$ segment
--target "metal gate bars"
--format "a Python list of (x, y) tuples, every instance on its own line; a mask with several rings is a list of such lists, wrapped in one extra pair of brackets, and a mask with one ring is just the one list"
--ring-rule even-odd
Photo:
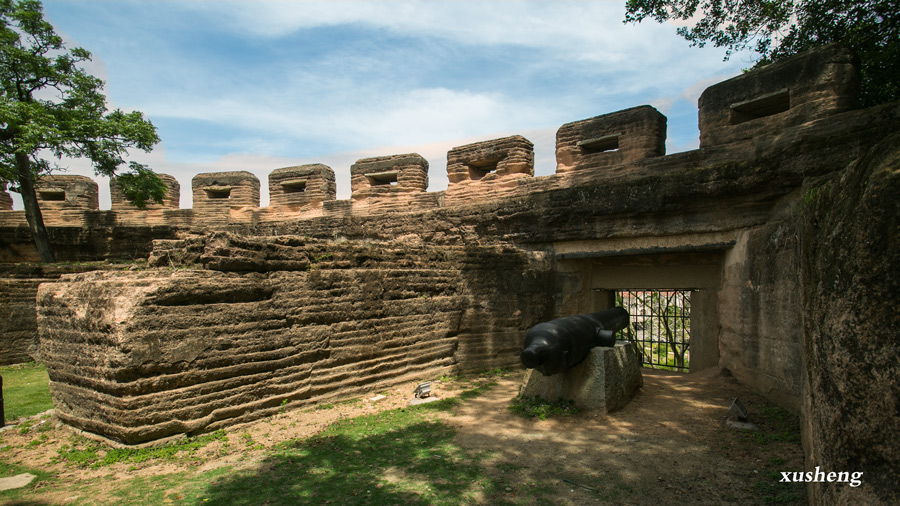
[(619, 333), (618, 338), (630, 341), (634, 344), (644, 366), (654, 368), (685, 372), (689, 372), (691, 319), (690, 290), (616, 290), (616, 304), (623, 307), (630, 313), (630, 326)]

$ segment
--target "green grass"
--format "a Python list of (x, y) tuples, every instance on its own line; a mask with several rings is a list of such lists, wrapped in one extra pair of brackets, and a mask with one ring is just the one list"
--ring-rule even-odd
[(529, 397), (520, 395), (511, 401), (509, 408), (510, 411), (524, 418), (538, 418), (542, 420), (553, 417), (574, 415), (578, 413), (578, 409), (572, 401), (563, 401), (551, 402), (539, 397)]
[(0, 374), (3, 384), (3, 401), (6, 421), (13, 422), (22, 417), (29, 417), (48, 410), (54, 408), (50, 395), (48, 385), (49, 380), (46, 369), (42, 364), (31, 363), (0, 367)]
[[(71, 436), (54, 459), (74, 467), (101, 468), (117, 463), (138, 465), (153, 460), (191, 459), (192, 450), (216, 440), (222, 441), (230, 453), (264, 450), (259, 461), (248, 467), (235, 468), (229, 465), (206, 471), (185, 471), (155, 476), (138, 476), (119, 481), (101, 477), (64, 486), (75, 498), (72, 505), (119, 504), (166, 504), (293, 505), (297, 504), (446, 505), (464, 505), (476, 502), (501, 505), (530, 504), (552, 504), (551, 490), (535, 490), (536, 496), (515, 498), (507, 491), (505, 482), (491, 476), (486, 460), (495, 456), (489, 451), (464, 449), (454, 442), (455, 430), (438, 419), (436, 415), (482, 394), (496, 384), (491, 375), (479, 379), (480, 384), (456, 397), (336, 422), (314, 437), (288, 441), (267, 449), (259, 448), (249, 432), (235, 432), (228, 447), (228, 437), (222, 431), (153, 448), (136, 449), (116, 448), (79, 436)], [(23, 501), (40, 500), (40, 491), (62, 487), (45, 473), (42, 486), (12, 491), (0, 498)], [(16, 474), (20, 469), (0, 468), (1, 476)], [(36, 424), (30, 431), (38, 431)]]
[[(459, 401), (449, 399), (413, 407), (397, 409), (337, 422), (315, 437), (280, 444), (255, 470), (234, 472), (213, 480), (195, 497), (207, 499), (210, 504), (253, 505), (263, 502), (271, 505), (292, 504), (453, 505), (471, 504), (479, 497), (494, 497), (490, 504), (504, 504), (501, 484), (487, 476), (480, 464), (489, 454), (460, 448), (453, 443), (454, 430), (430, 416), (435, 412), (452, 408)], [(485, 390), (479, 389), (469, 394), (469, 398)]]
[(48, 482), (53, 482), (53, 474), (34, 468), (4, 462), (0, 452), (0, 477), (10, 477), (25, 473), (29, 473), (37, 477), (25, 488), (4, 491), (0, 491), (0, 502), (5, 504), (7, 500), (15, 501), (26, 495), (33, 492), (36, 488), (47, 486)]
[[(58, 451), (53, 460), (80, 467), (90, 467), (94, 468), (105, 467), (118, 463), (139, 464), (153, 460), (173, 460), (187, 458), (196, 450), (214, 441), (228, 442), (228, 438), (223, 429), (212, 433), (169, 443), (158, 447), (138, 448), (115, 448), (86, 438), (82, 436), (73, 436), (68, 444), (63, 445)], [(244, 434), (249, 437), (249, 433)]]

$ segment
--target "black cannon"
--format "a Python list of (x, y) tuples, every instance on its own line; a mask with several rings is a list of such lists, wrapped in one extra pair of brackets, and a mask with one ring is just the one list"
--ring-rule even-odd
[(521, 355), (522, 364), (527, 368), (534, 368), (546, 376), (563, 372), (584, 360), (592, 347), (600, 346), (613, 347), (616, 341), (614, 335), (616, 331), (626, 328), (629, 323), (629, 314), (624, 308), (616, 307), (601, 312), (564, 317), (535, 325), (526, 334)]

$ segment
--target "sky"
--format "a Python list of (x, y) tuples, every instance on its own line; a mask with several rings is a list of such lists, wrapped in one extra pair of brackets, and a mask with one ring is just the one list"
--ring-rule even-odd
[[(94, 56), (84, 68), (104, 80), (110, 109), (139, 110), (157, 127), (161, 141), (150, 154), (137, 150), (131, 159), (179, 179), (182, 209), (191, 207), (191, 177), (202, 172), (248, 170), (261, 180), (261, 206), (268, 205), (268, 174), (276, 168), (322, 162), (336, 171), (338, 200), (350, 198), (350, 166), (359, 158), (416, 152), (429, 160), (429, 192), (447, 189), (446, 153), (455, 146), (520, 134), (535, 144), (535, 176), (555, 173), (555, 133), (562, 124), (645, 104), (652, 105), (668, 117), (668, 154), (698, 147), (697, 99), (706, 87), (739, 74), (753, 63), (741, 54), (723, 62), (724, 49), (692, 47), (675, 33), (676, 25), (650, 22), (623, 24), (625, 0), (533, 1), (293, 0), (44, 0), (45, 15), (70, 47), (84, 47)], [(87, 161), (74, 160), (66, 173), (92, 176), (100, 186), (101, 209), (109, 209), (108, 179), (94, 175)], [(21, 200), (14, 192), (14, 209), (22, 209)]]

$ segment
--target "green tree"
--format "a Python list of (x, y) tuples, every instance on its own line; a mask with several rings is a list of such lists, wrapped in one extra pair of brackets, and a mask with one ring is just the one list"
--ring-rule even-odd
[(694, 46), (702, 47), (707, 43), (726, 48), (726, 59), (739, 50), (750, 49), (758, 54), (757, 65), (763, 65), (827, 43), (840, 43), (852, 49), (860, 59), (861, 101), (865, 107), (900, 99), (900, 0), (627, 0), (625, 22), (639, 22), (648, 17), (657, 21), (678, 20), (692, 22), (692, 26), (679, 27), (676, 31)]
[[(139, 112), (107, 111), (102, 81), (86, 72), (80, 65), (91, 59), (91, 53), (81, 48), (67, 49), (50, 24), (44, 20), (41, 2), (33, 0), (0, 0), (0, 180), (11, 183), (11, 189), (21, 194), (29, 227), (42, 262), (51, 262), (55, 259), (33, 187), (40, 177), (61, 168), (47, 159), (88, 158), (99, 175), (114, 176), (124, 161), (128, 148), (150, 151), (159, 140), (155, 127)], [(124, 194), (138, 207), (144, 207), (148, 200), (162, 202), (166, 186), (155, 173), (142, 165), (131, 161), (129, 173), (121, 175)]]

